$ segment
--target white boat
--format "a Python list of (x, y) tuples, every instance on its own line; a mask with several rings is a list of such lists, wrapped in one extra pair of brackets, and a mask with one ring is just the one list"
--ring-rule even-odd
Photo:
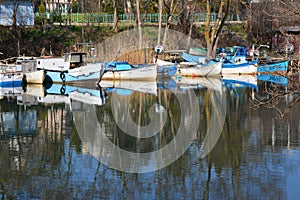
[(86, 53), (66, 53), (64, 57), (49, 57), (37, 58), (37, 70), (44, 70), (45, 74), (45, 83), (68, 83), (86, 81), (91, 81), (91, 80), (95, 82), (99, 80), (101, 68), (101, 63), (87, 63), (86, 58)]
[(182, 63), (178, 64), (177, 71), (176, 75), (185, 76), (190, 76), (195, 77), (200, 76), (204, 77), (205, 76), (220, 76), (222, 68), (222, 64), (223, 60), (217, 61), (210, 60), (208, 63), (204, 64), (199, 64), (195, 62), (180, 62)]
[(258, 59), (249, 61), (246, 58), (247, 54), (247, 50), (245, 47), (235, 46), (231, 49), (231, 50), (223, 55), (225, 59), (222, 65), (222, 75), (227, 74), (247, 75), (251, 74), (255, 74), (257, 73), (257, 69)]
[(20, 66), (22, 68), (23, 76), (23, 82), (27, 84), (43, 84), (45, 77), (45, 75), (44, 70), (38, 70), (36, 65), (37, 61), (34, 59), (28, 59), (20, 58), (16, 61), (16, 65)]
[(2, 64), (2, 70), (4, 65), (5, 67), (6, 65), (6, 69), (1, 71), (11, 74), (18, 75), (22, 75), (17, 80), (15, 76), (15, 78), (14, 82), (37, 83), (43, 83), (44, 79), (44, 72), (42, 71), (38, 71), (36, 68), (36, 61), (34, 57), (27, 57), (23, 56), (21, 57), (16, 57), (8, 58), (4, 60), (0, 61), (4, 64)]
[(145, 65), (141, 66), (137, 66), (131, 65), (127, 62), (107, 62), (102, 64), (102, 72), (105, 72), (104, 73), (101, 78), (101, 80), (133, 80), (148, 81), (152, 81), (156, 80), (157, 76), (157, 65), (155, 64)]
[(13, 65), (7, 64), (9, 65), (0, 65), (0, 87), (14, 87), (21, 86), (22, 84), (22, 77), (23, 77), (21, 69), (19, 69), (15, 66), (17, 65)]
[(95, 63), (87, 63), (86, 58), (86, 53), (69, 53), (65, 54), (65, 57), (53, 58), (37, 58), (37, 68), (45, 71), (45, 82), (56, 83), (64, 83), (87, 82), (98, 82), (100, 78), (104, 80), (156, 80), (157, 70), (156, 65), (152, 65), (145, 67), (136, 67), (126, 62), (117, 62)]

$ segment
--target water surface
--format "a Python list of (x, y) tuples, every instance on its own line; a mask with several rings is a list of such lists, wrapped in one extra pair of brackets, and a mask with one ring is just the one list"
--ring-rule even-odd
[[(300, 132), (299, 103), (293, 103), (300, 94), (286, 95), (276, 98), (273, 92), (275, 88), (285, 91), (289, 86), (271, 82), (259, 81), (255, 84), (228, 81), (199, 79), (195, 80), (164, 80), (157, 83), (129, 83), (122, 85), (114, 84), (110, 87), (97, 88), (89, 86), (85, 87), (70, 87), (55, 85), (49, 88), (29, 87), (14, 95), (6, 93), (0, 101), (1, 126), (0, 145), (0, 196), (5, 199), (296, 199), (300, 194), (298, 187), (300, 183)], [(181, 125), (187, 130), (195, 123), (191, 117), (195, 105), (187, 104), (181, 105), (180, 97), (189, 101), (192, 94), (195, 94), (199, 120), (194, 138), (184, 154), (165, 168), (145, 173), (128, 173), (107, 166), (113, 152), (107, 150), (103, 138), (94, 126), (91, 116), (95, 115), (103, 133), (108, 141), (126, 151), (144, 153), (156, 151), (177, 140), (177, 135)], [(142, 126), (151, 125), (151, 108), (158, 120), (165, 113), (165, 119), (162, 130), (148, 138), (138, 138), (127, 134), (125, 129), (131, 129), (130, 125), (120, 128), (118, 122), (133, 122)], [(155, 168), (160, 163), (157, 157), (148, 157), (140, 166), (140, 170)], [(212, 127), (218, 127), (218, 116), (224, 114), (224, 122), (220, 134), (211, 134)], [(119, 157), (120, 165), (125, 163), (133, 168), (137, 165), (123, 161), (134, 159), (130, 157)], [(212, 150), (206, 155), (200, 153), (209, 147), (210, 143)], [(99, 157), (106, 159), (107, 163), (100, 161)], [(171, 155), (163, 155), (164, 159)], [(271, 104), (266, 103), (270, 100)]]

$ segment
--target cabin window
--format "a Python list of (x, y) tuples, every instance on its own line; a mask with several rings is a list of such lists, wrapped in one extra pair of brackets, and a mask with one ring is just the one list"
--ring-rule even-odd
[(72, 55), (71, 60), (71, 62), (80, 62), (81, 60), (80, 56), (81, 57), (80, 55)]

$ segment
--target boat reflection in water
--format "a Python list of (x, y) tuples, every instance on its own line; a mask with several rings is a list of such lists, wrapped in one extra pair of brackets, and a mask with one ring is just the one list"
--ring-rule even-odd
[(284, 86), (288, 86), (289, 81), (287, 77), (279, 75), (273, 74), (260, 74), (256, 76), (259, 81), (264, 81), (272, 83), (279, 84)]
[(254, 75), (240, 75), (224, 74), (222, 77), (222, 81), (225, 86), (230, 89), (231, 88), (236, 88), (241, 87), (257, 89), (257, 77)]
[(113, 81), (105, 80), (101, 80), (101, 81), (99, 84), (100, 87), (104, 89), (108, 92), (113, 92), (113, 91), (121, 95), (129, 95), (134, 91), (136, 91), (144, 93), (156, 95), (157, 93), (157, 85), (156, 81), (131, 81), (117, 80)]
[(5, 97), (10, 98), (8, 97), (13, 97), (11, 98), (18, 96), (22, 94), (22, 86), (14, 86), (10, 87), (0, 87), (0, 99), (4, 98)]
[(59, 84), (53, 84), (49, 87), (46, 87), (46, 88), (41, 85), (27, 85), (26, 90), (24, 93), (26, 95), (36, 96), (37, 98), (37, 102), (47, 104), (63, 103), (68, 104), (75, 100), (81, 102), (90, 104), (101, 105), (105, 104), (107, 97), (105, 90), (98, 89), (95, 85), (95, 88), (91, 88), (80, 86), (69, 85)]
[[(215, 79), (197, 78), (197, 83), (206, 97), (200, 101), (192, 87), (185, 87), (181, 88), (177, 85), (176, 91), (167, 89), (160, 85), (156, 93), (143, 93), (139, 91), (134, 91), (129, 95), (120, 95), (115, 91), (109, 94), (109, 102), (102, 107), (96, 107), (92, 105), (80, 106), (81, 110), (73, 110), (73, 116), (79, 136), (85, 149), (92, 155), (103, 163), (113, 168), (127, 172), (141, 173), (142, 172), (150, 172), (167, 166), (180, 157), (196, 138), (203, 139), (203, 143), (195, 148), (198, 150), (193, 151), (194, 159), (205, 157), (217, 142), (222, 130), (226, 112), (226, 95), (223, 95), (222, 84), (220, 79)], [(202, 131), (207, 132), (204, 136), (197, 135), (199, 123)], [(211, 119), (200, 121), (201, 116), (205, 119), (204, 115), (209, 115)], [(181, 80), (189, 82), (186, 78)], [(212, 83), (212, 90), (206, 87), (211, 87)], [(167, 83), (171, 83), (168, 79)]]
[(177, 87), (183, 90), (186, 89), (206, 89), (215, 90), (221, 92), (222, 90), (222, 82), (220, 77), (187, 77), (181, 76), (183, 77), (176, 77), (176, 81)]

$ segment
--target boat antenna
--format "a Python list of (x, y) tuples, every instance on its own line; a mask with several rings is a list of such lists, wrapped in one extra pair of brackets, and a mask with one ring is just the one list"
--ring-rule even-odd
[(50, 55), (53, 55), (52, 50), (51, 44), (50, 46), (50, 51), (49, 49)]
[(120, 52), (121, 48), (119, 45), (116, 52), (115, 61), (117, 61), (118, 56)]

